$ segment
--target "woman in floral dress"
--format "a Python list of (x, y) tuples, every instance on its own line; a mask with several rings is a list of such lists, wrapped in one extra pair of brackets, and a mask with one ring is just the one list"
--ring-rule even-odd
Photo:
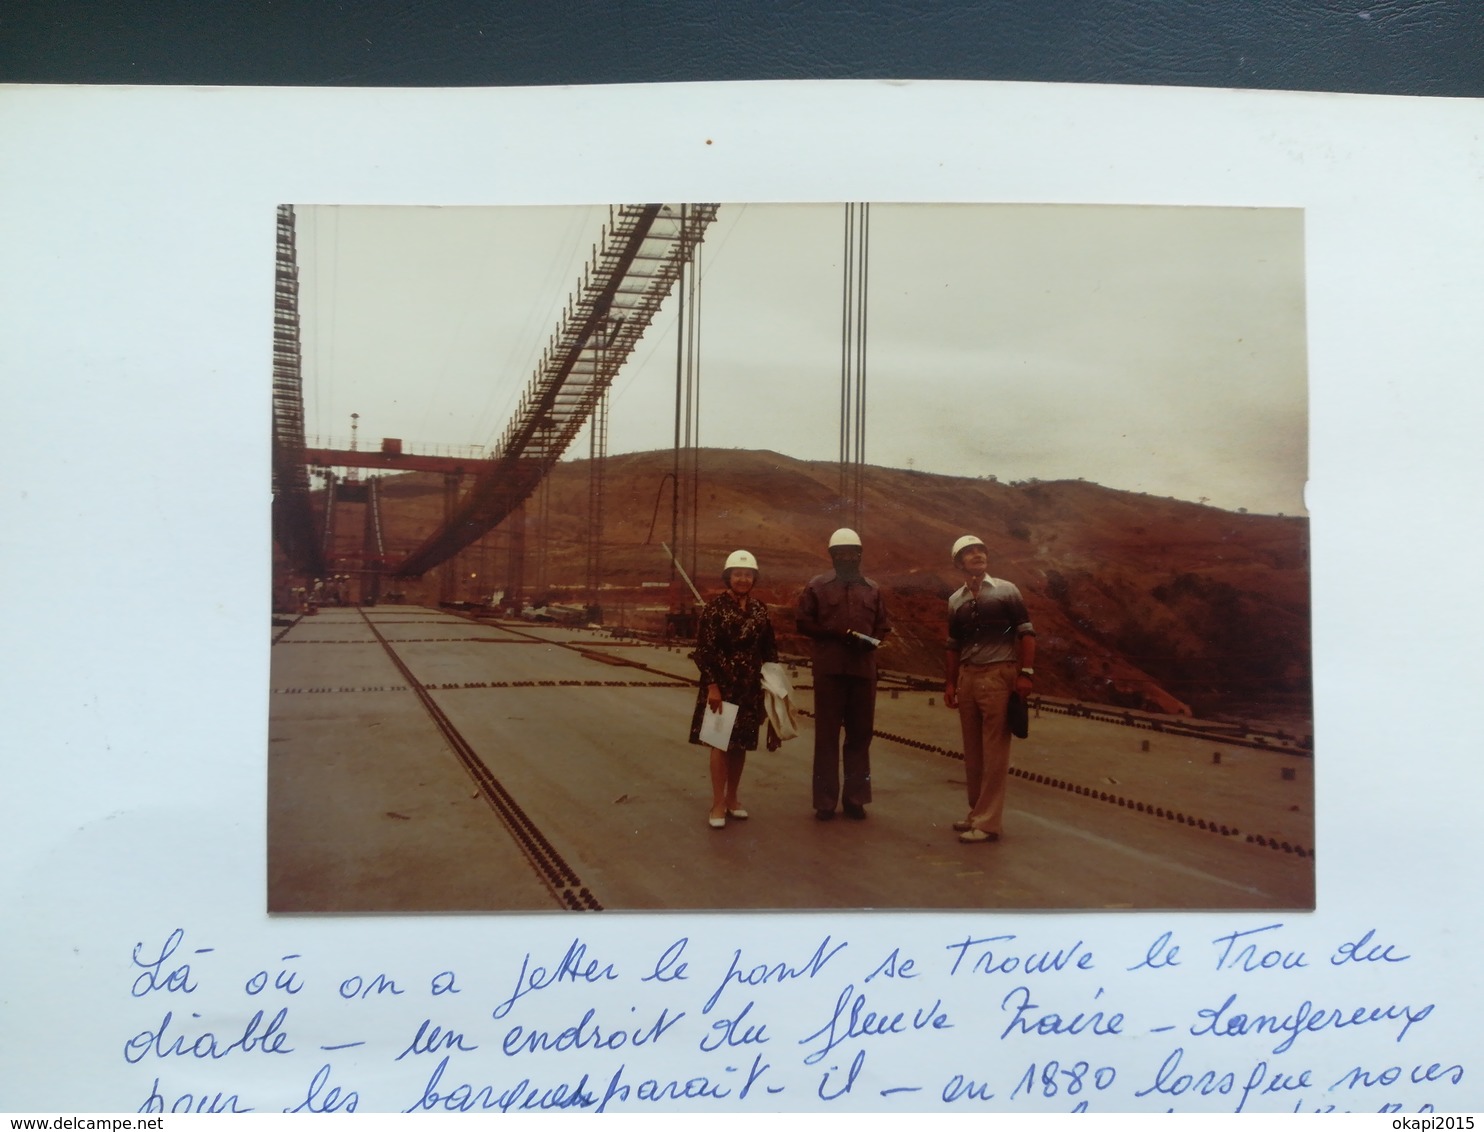
[(704, 746), (699, 734), (706, 711), (720, 712), (723, 701), (739, 705), (727, 750), (710, 747), (710, 770), (713, 798), (708, 820), (712, 829), (724, 829), (727, 819), (745, 820), (749, 813), (741, 806), (737, 794), (747, 751), (756, 749), (760, 727), (766, 719), (760, 673), (763, 663), (777, 660), (776, 644), (766, 605), (750, 595), (759, 574), (753, 554), (739, 549), (728, 558), (721, 576), (728, 589), (706, 603), (700, 618), (694, 658), (700, 671), (698, 694), (690, 732), (690, 742)]

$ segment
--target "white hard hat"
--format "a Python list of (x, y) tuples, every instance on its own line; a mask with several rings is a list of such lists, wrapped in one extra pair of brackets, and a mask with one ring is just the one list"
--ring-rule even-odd
[(987, 549), (982, 539), (972, 535), (964, 535), (955, 541), (952, 550), (952, 561), (957, 564), (960, 554), (969, 547), (976, 546)]
[(727, 559), (723, 569), (722, 574), (724, 580), (730, 570), (737, 568), (744, 568), (759, 572), (759, 568), (755, 558), (749, 551), (740, 549), (733, 552)]
[(854, 530), (847, 528), (839, 528), (831, 535), (828, 545), (830, 549), (842, 546), (861, 547), (861, 541), (859, 536)]

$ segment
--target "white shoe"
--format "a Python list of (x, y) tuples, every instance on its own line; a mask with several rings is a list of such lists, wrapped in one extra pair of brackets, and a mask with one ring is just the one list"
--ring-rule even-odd
[(997, 842), (1000, 834), (976, 829), (971, 829), (959, 835), (959, 841), (963, 843), (978, 843)]

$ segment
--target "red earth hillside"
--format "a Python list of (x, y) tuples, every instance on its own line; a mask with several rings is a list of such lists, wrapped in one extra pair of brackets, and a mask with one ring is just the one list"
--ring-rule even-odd
[[(945, 596), (961, 582), (949, 559), (950, 546), (964, 532), (982, 537), (991, 553), (991, 570), (1022, 588), (1038, 631), (1038, 691), (1171, 713), (1192, 708), (1202, 715), (1247, 714), (1303, 720), (1308, 714), (1310, 675), (1308, 519), (1235, 513), (1200, 504), (1109, 489), (1083, 481), (1009, 483), (868, 466), (860, 531), (865, 545), (864, 571), (886, 589), (897, 630), (882, 652), (885, 667), (940, 676)], [(751, 549), (763, 567), (759, 594), (773, 606), (781, 635), (794, 629), (788, 612), (802, 583), (829, 566), (825, 544), (832, 529), (852, 523), (839, 510), (839, 466), (762, 451), (701, 450), (696, 457), (694, 549), (681, 557), (705, 597), (719, 590), (721, 563), (734, 548)], [(605, 466), (602, 605), (606, 621), (663, 623), (662, 606), (683, 596), (654, 586), (672, 576), (660, 543), (671, 540), (671, 451), (610, 456)], [(541, 540), (539, 495), (527, 504), (525, 579), (528, 597), (587, 602), (589, 462), (560, 463), (550, 478), (547, 538)], [(393, 563), (422, 541), (443, 515), (442, 477), (412, 473), (382, 479), (383, 525)], [(457, 560), (460, 599), (487, 599), (507, 578), (508, 521)], [(437, 603), (440, 580), (433, 575), (390, 583), (411, 601)], [(361, 526), (348, 521), (336, 550), (354, 555)], [(692, 499), (689, 487), (681, 495), (682, 514)], [(530, 594), (539, 580), (547, 593)]]

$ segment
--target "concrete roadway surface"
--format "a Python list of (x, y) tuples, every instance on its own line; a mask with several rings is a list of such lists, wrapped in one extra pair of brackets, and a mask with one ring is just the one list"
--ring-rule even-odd
[[(1030, 738), (1014, 742), (1005, 835), (999, 843), (960, 844), (950, 825), (966, 811), (962, 761), (877, 735), (871, 750), (875, 800), (866, 821), (815, 821), (810, 800), (811, 716), (781, 751), (751, 753), (740, 793), (751, 819), (711, 830), (706, 750), (687, 742), (697, 672), (683, 649), (621, 641), (601, 632), (515, 622), (475, 622), (438, 609), (386, 607), (322, 610), (283, 631), (272, 648), (268, 771), (268, 903), (271, 911), (548, 911), (561, 907), (371, 629), (376, 628), (529, 820), (604, 909), (1306, 909), (1314, 904), (1312, 761), (1289, 754), (1242, 748), (1048, 713), (1032, 719)], [(883, 686), (878, 694), (876, 730), (960, 751), (957, 717), (933, 694)], [(1190, 824), (1155, 815), (1156, 808), (1188, 816)], [(800, 667), (795, 682), (808, 688), (809, 669)]]

